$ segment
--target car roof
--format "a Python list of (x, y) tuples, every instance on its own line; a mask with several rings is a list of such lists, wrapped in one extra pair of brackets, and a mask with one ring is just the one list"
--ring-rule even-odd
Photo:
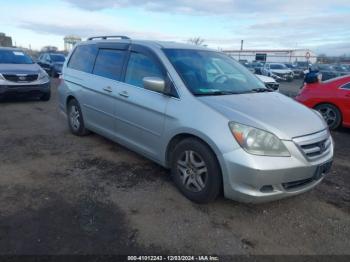
[(0, 47), (0, 50), (4, 50), (15, 51), (24, 51), (22, 49), (14, 47)]
[(123, 39), (111, 39), (103, 40), (100, 39), (96, 40), (89, 40), (78, 43), (80, 44), (99, 43), (124, 43), (137, 44), (145, 46), (154, 48), (169, 49), (182, 49), (201, 50), (207, 50), (216, 51), (206, 47), (198, 45), (191, 44), (181, 43), (170, 41), (159, 41), (145, 40)]

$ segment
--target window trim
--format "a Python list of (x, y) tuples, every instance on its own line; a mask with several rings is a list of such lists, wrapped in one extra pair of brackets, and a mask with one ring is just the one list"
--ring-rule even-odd
[[(339, 89), (348, 90), (350, 91), (350, 81), (346, 83), (341, 85), (339, 88)], [(349, 85), (349, 88), (344, 88), (344, 86), (347, 86), (345, 85)]]
[[(91, 74), (98, 77), (102, 77), (102, 78), (110, 80), (120, 82), (124, 82), (122, 81), (123, 77), (123, 71), (125, 64), (126, 61), (129, 53), (128, 50), (124, 49), (115, 48), (109, 47), (98, 47), (97, 55), (96, 56), (93, 65), (92, 72), (89, 74)], [(101, 50), (109, 50), (114, 51), (112, 50), (125, 52), (125, 55), (124, 55), (121, 68), (119, 78), (118, 80), (114, 79), (113, 79), (99, 75), (95, 74), (94, 71), (95, 69), (98, 56)]]
[[(76, 70), (76, 71), (85, 73), (92, 74), (95, 64), (97, 56), (99, 49), (96, 43), (83, 43), (85, 44), (80, 44), (76, 45), (74, 49), (67, 60), (67, 64), (66, 67), (72, 70)], [(70, 66), (71, 60), (78, 48), (84, 46), (94, 46), (97, 50), (93, 63), (92, 71), (88, 72), (82, 70), (76, 69)]]
[[(163, 62), (161, 60), (155, 52), (150, 48), (142, 45), (136, 44), (131, 44), (129, 48), (127, 56), (125, 62), (122, 74), (121, 82), (130, 86), (148, 91), (149, 92), (156, 93), (161, 95), (165, 95), (171, 98), (177, 99), (181, 99), (180, 98), (179, 92), (172, 78)], [(131, 53), (137, 53), (150, 57), (159, 67), (164, 77), (166, 84), (167, 84), (171, 85), (172, 91), (173, 89), (173, 94), (166, 94), (157, 92), (127, 83), (125, 81), (127, 70), (129, 64)]]

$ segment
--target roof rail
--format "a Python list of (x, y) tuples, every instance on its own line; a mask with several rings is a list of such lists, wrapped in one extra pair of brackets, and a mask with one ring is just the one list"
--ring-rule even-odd
[(117, 35), (115, 36), (96, 36), (87, 38), (87, 40), (101, 39), (106, 40), (112, 38), (128, 39), (130, 39), (130, 38), (126, 36)]

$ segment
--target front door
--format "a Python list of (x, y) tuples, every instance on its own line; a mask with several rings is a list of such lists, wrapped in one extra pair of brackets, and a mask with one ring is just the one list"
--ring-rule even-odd
[(135, 50), (131, 49), (130, 55), (125, 73), (125, 80), (120, 87), (119, 98), (116, 102), (115, 114), (116, 120), (116, 133), (132, 147), (155, 159), (160, 158), (157, 154), (160, 144), (160, 140), (163, 134), (166, 107), (170, 97), (160, 93), (144, 89), (143, 82), (143, 77), (159, 77), (165, 79), (166, 75), (166, 71), (159, 61), (155, 56), (148, 52), (144, 52), (141, 50)]

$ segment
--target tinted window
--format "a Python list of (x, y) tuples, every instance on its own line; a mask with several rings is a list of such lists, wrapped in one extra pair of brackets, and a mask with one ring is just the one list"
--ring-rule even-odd
[(142, 87), (143, 87), (143, 78), (146, 77), (163, 77), (163, 75), (162, 71), (158, 65), (154, 60), (147, 56), (139, 53), (131, 53), (126, 74), (125, 81), (127, 83), (135, 86)]
[(102, 49), (100, 50), (99, 51), (98, 56), (97, 56), (93, 73), (100, 76), (116, 80), (120, 80), (121, 73), (123, 65), (123, 63), (125, 55), (125, 51), (118, 50)]
[(65, 60), (65, 56), (60, 54), (51, 54), (50, 57), (53, 62), (64, 62)]
[(76, 48), (69, 62), (68, 67), (78, 70), (90, 73), (92, 72), (93, 67), (97, 53), (97, 49), (95, 45), (81, 45)]
[(0, 64), (32, 64), (33, 62), (31, 58), (20, 50), (0, 50)]
[(342, 86), (341, 87), (341, 88), (346, 89), (350, 89), (350, 83), (348, 83)]

